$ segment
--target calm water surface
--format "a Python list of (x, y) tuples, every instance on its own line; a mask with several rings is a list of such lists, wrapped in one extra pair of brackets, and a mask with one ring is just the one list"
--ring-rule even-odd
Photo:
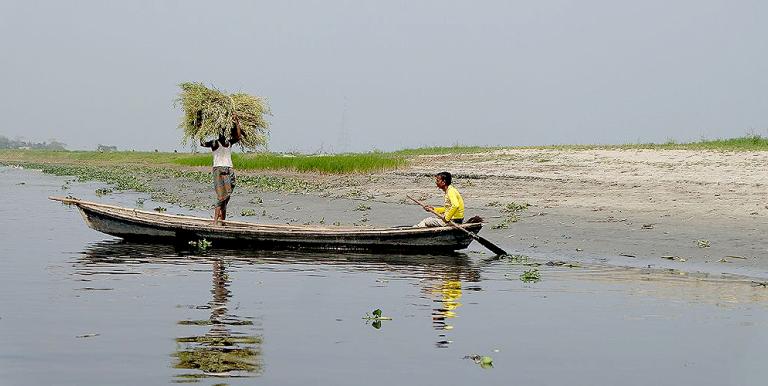
[[(672, 273), (590, 266), (577, 268), (538, 266), (542, 281), (523, 284), (519, 275), (532, 267), (492, 259), (478, 250), (452, 256), (411, 256), (240, 251), (213, 249), (204, 253), (157, 245), (128, 244), (88, 229), (75, 209), (47, 200), (47, 195), (70, 195), (133, 207), (139, 194), (130, 193), (93, 197), (98, 184), (65, 183), (66, 179), (13, 168), (0, 168), (0, 239), (0, 385), (150, 385), (183, 383), (246, 385), (425, 385), (508, 384), (531, 385), (762, 385), (768, 377), (765, 361), (768, 344), (768, 290), (745, 281)], [(373, 324), (361, 318), (377, 307), (394, 320)], [(467, 356), (492, 356), (493, 367), (483, 368)], [(182, 209), (169, 207), (169, 212), (189, 213)], [(147, 199), (145, 208), (157, 206)]]

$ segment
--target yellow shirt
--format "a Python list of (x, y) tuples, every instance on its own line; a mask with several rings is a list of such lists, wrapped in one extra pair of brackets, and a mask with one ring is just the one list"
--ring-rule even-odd
[(453, 219), (464, 219), (464, 203), (462, 197), (456, 188), (451, 185), (449, 185), (445, 192), (445, 207), (434, 207), (435, 212), (442, 214), (444, 213), (445, 220), (449, 221)]

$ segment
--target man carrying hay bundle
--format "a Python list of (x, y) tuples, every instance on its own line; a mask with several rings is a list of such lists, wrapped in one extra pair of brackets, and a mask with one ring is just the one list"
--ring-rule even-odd
[(231, 148), (235, 143), (239, 142), (242, 134), (236, 118), (235, 124), (232, 130), (232, 136), (229, 140), (221, 133), (217, 139), (205, 142), (200, 141), (200, 146), (211, 148), (213, 155), (213, 180), (217, 198), (214, 211), (213, 225), (222, 224), (226, 217), (226, 208), (235, 186), (235, 176), (231, 154)]
[(263, 98), (249, 95), (244, 93), (227, 94), (218, 90), (205, 87), (202, 83), (180, 83), (182, 91), (177, 100), (184, 109), (183, 121), (179, 126), (184, 130), (183, 143), (194, 141), (212, 150), (213, 158), (213, 180), (217, 197), (214, 212), (214, 225), (222, 224), (226, 217), (226, 207), (236, 184), (231, 152), (233, 144), (239, 143), (243, 149), (256, 150), (266, 145), (269, 124), (263, 116), (271, 113), (267, 104)]

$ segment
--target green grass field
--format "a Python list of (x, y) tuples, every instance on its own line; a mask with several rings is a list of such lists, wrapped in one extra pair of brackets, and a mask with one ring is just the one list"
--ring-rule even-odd
[[(342, 173), (355, 173), (374, 172), (394, 169), (407, 165), (404, 157), (386, 153), (373, 152), (375, 153), (355, 153), (335, 155), (284, 155), (272, 153), (258, 154), (233, 154), (233, 162), (235, 169), (244, 170), (292, 170), (302, 172)], [(210, 166), (212, 162), (211, 154), (187, 156), (173, 161), (179, 165), (192, 166)]]
[[(749, 135), (743, 137), (682, 143), (671, 141), (661, 144), (585, 145), (567, 145), (508, 147), (492, 147), (455, 145), (446, 147), (428, 147), (385, 152), (351, 153), (332, 155), (302, 155), (271, 153), (234, 153), (233, 160), (236, 169), (245, 170), (286, 170), (302, 172), (335, 173), (367, 173), (398, 169), (405, 167), (419, 156), (426, 155), (438, 155), (479, 153), (502, 149), (546, 149), (569, 150), (604, 149), (652, 149), (665, 150), (670, 149), (732, 151), (768, 151), (768, 139), (758, 135)], [(8, 164), (21, 163), (40, 163), (82, 165), (121, 165), (157, 166), (179, 168), (211, 165), (212, 157), (210, 153), (195, 153), (139, 152), (130, 151), (108, 152), (84, 151), (16, 150), (0, 150), (0, 163)]]
[(757, 135), (751, 135), (742, 137), (724, 139), (704, 140), (693, 142), (684, 142), (680, 143), (672, 140), (660, 144), (652, 143), (626, 144), (618, 145), (565, 145), (535, 146), (527, 148), (542, 149), (581, 150), (596, 149), (645, 149), (668, 150), (702, 150), (725, 151), (768, 151), (768, 138)]
[(704, 149), (711, 150), (751, 151), (758, 150), (768, 150), (768, 138), (765, 138), (759, 135), (750, 135), (742, 137), (725, 139), (709, 140), (704, 140), (696, 142), (681, 144), (677, 144), (673, 142), (669, 142), (658, 146), (662, 148)]
[[(304, 172), (337, 173), (364, 173), (391, 170), (406, 166), (408, 161), (404, 156), (392, 153), (373, 152), (369, 153), (354, 153), (335, 155), (288, 155), (273, 153), (248, 154), (233, 153), (233, 162), (236, 168), (242, 170), (288, 170)], [(0, 162), (8, 164), (16, 163), (90, 165), (113, 165), (168, 166), (178, 168), (186, 166), (212, 166), (212, 156), (210, 152), (197, 154), (156, 152), (125, 152), (67, 151), (32, 150), (0, 150)]]
[(487, 146), (474, 146), (452, 145), (454, 146), (442, 147), (426, 147), (400, 150), (389, 153), (392, 154), (406, 156), (433, 155), (456, 154), (464, 154), (488, 152), (490, 151), (507, 148), (514, 148), (512, 147), (501, 147), (497, 146), (493, 147)]
[(175, 160), (190, 155), (182, 153), (150, 152), (119, 151), (115, 152), (79, 151), (25, 150), (8, 149), (4, 150), (0, 150), (0, 160), (7, 162), (12, 161), (25, 162), (62, 163), (112, 164), (132, 164), (155, 165), (173, 164)]
[(391, 153), (407, 157), (411, 156), (453, 154), (466, 154), (486, 152), (503, 149), (545, 149), (568, 150), (609, 149), (656, 149), (663, 150), (667, 149), (684, 150), (746, 151), (768, 151), (768, 138), (757, 135), (748, 135), (742, 137), (679, 143), (675, 141), (669, 141), (660, 144), (652, 143), (630, 144), (584, 145), (559, 145), (537, 146), (470, 146), (456, 145), (445, 147), (428, 147), (398, 150)]

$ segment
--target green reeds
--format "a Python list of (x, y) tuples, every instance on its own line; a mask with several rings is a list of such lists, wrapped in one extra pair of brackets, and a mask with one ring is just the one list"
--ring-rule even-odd
[(504, 147), (494, 146), (468, 146), (455, 144), (457, 145), (443, 147), (441, 146), (416, 148), (404, 149), (391, 152), (394, 154), (406, 156), (433, 155), (456, 154), (465, 154), (489, 152), (500, 149), (504, 149)]
[(740, 137), (710, 140), (706, 139), (692, 142), (678, 142), (672, 139), (669, 140), (664, 143), (644, 143), (613, 145), (558, 145), (517, 147), (520, 148), (536, 149), (559, 150), (584, 150), (607, 149), (638, 149), (661, 150), (701, 150), (724, 151), (768, 151), (768, 138), (757, 134), (753, 134)]
[[(407, 164), (406, 158), (384, 153), (375, 152), (371, 153), (328, 155), (283, 155), (270, 153), (254, 154), (233, 154), (234, 168), (241, 170), (292, 170), (302, 172), (340, 173), (372, 172), (396, 169)], [(198, 155), (180, 158), (174, 161), (177, 164), (189, 166), (211, 166), (211, 155)]]
[(390, 153), (405, 156), (460, 154), (483, 153), (498, 150), (532, 149), (553, 150), (583, 150), (606, 149), (635, 149), (668, 150), (704, 150), (727, 151), (768, 151), (768, 138), (757, 134), (752, 134), (740, 137), (709, 140), (705, 139), (691, 142), (679, 142), (672, 140), (662, 143), (611, 144), (571, 145), (567, 144), (561, 145), (515, 146), (473, 146), (457, 145), (442, 147), (426, 147), (398, 150)]

